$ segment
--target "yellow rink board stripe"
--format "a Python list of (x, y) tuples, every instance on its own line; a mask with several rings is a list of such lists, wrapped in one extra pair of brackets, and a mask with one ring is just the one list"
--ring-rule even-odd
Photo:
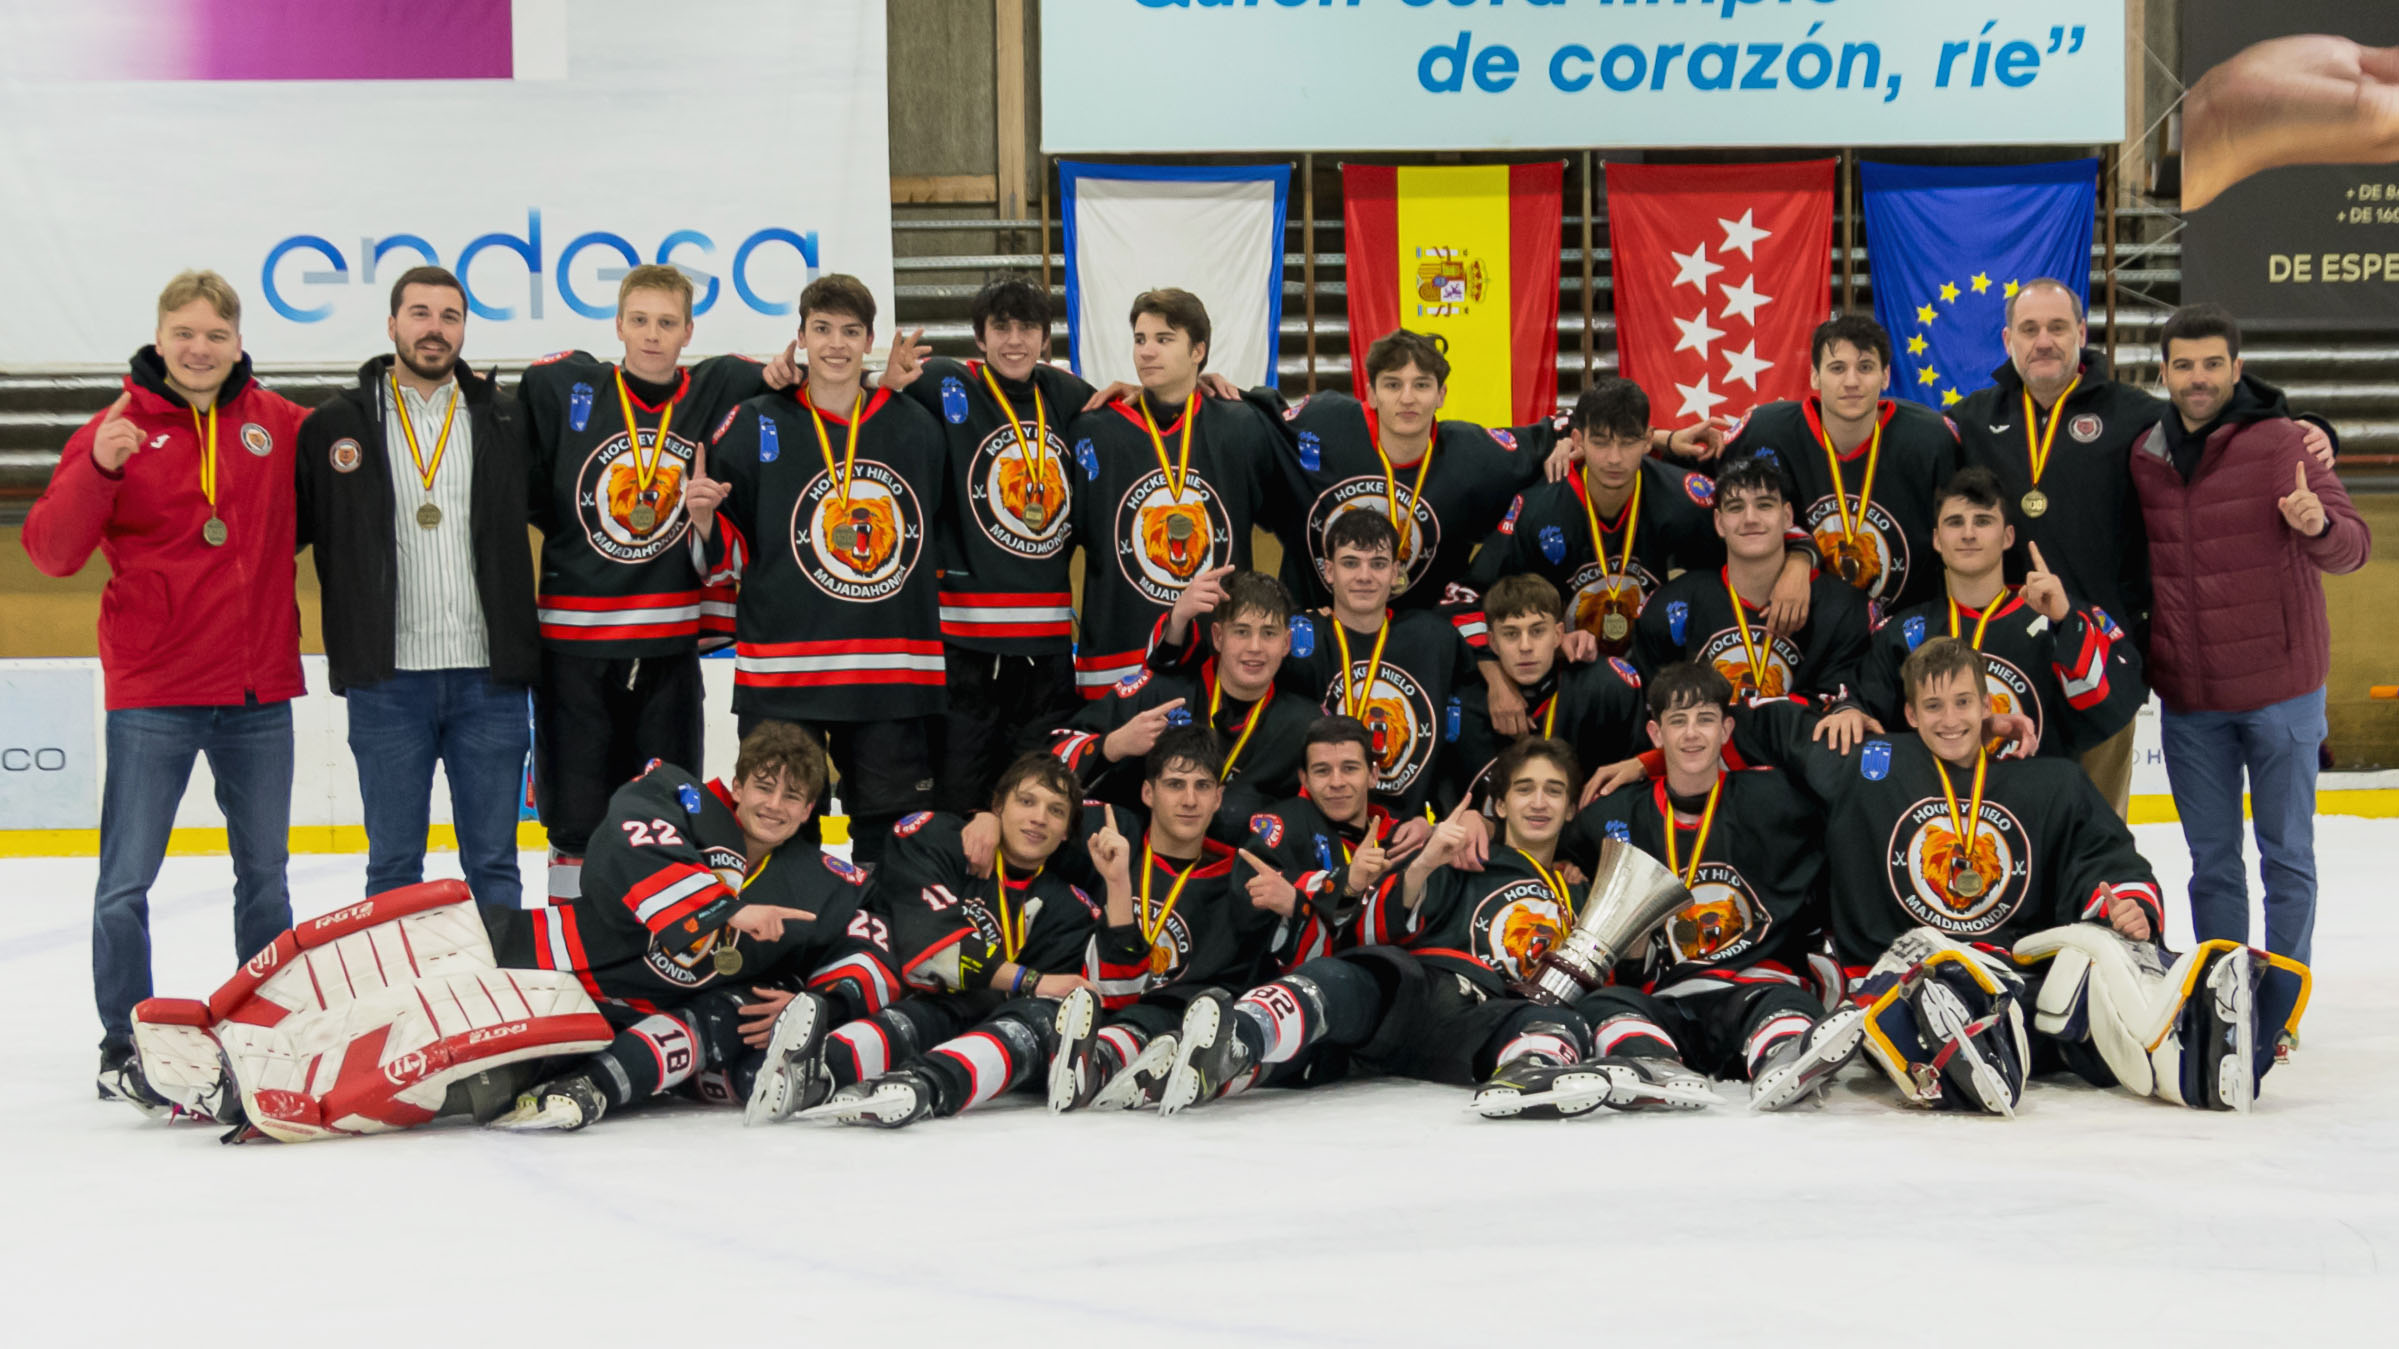
[[(55, 830), (0, 830), (0, 857), (97, 857), (99, 848), (98, 829), (59, 829)], [(361, 825), (293, 827), (289, 832), (288, 850), (294, 854), (365, 854), (368, 840)], [(224, 828), (177, 828), (171, 833), (168, 856), (228, 855), (227, 832)], [(520, 852), (547, 848), (547, 833), (537, 821), (520, 822), (516, 835)], [(454, 852), (458, 848), (453, 826), (437, 824), (429, 828), (427, 852)], [(848, 842), (846, 816), (825, 816), (822, 822), (823, 839), (828, 845)]]

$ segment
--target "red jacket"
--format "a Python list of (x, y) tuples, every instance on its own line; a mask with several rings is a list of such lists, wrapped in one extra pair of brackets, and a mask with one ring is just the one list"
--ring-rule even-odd
[[(2304, 451), (2300, 428), (2287, 417), (2279, 390), (2244, 377), (2226, 422), (2210, 434), (2188, 484), (2174, 465), (2164, 421), (2135, 444), (2129, 464), (2147, 527), (2155, 595), (2149, 638), (2148, 672), (2153, 689), (2175, 711), (2248, 711), (2313, 692), (2324, 686), (2329, 670), (2329, 629), (2319, 573), (2346, 573), (2361, 568), (2370, 554), (2370, 534), (2338, 479)], [(2305, 538), (2286, 522), (2277, 503), (2294, 490), (2294, 464), (2301, 464), (2328, 517), (2323, 533)]]
[(200, 441), (192, 409), (169, 388), (154, 348), (142, 349), (123, 383), (132, 400), (125, 415), (145, 433), (145, 442), (114, 475), (101, 470), (90, 452), (104, 411), (71, 436), (46, 490), (25, 519), (23, 545), (40, 571), (62, 577), (79, 572), (97, 547), (113, 573), (103, 592), (98, 637), (108, 708), (239, 705), (252, 695), (261, 703), (289, 700), (304, 692), (298, 652), (299, 619), (294, 588), (295, 450), (304, 408), (253, 383), (246, 355), (220, 391), (217, 419), (218, 513), (228, 529), (227, 543), (213, 548), (201, 536), (210, 511), (199, 485)]

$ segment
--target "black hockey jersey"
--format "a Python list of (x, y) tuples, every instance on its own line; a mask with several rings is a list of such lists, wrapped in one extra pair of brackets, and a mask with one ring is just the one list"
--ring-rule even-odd
[(1348, 631), (1329, 611), (1291, 616), (1291, 649), (1278, 678), (1284, 687), (1331, 713), (1348, 714), (1363, 722), (1373, 739), (1375, 799), (1400, 819), (1421, 815), (1434, 785), (1455, 691), (1481, 685), (1476, 655), (1449, 616), (1428, 610), (1388, 611), (1382, 633)]
[[(805, 845), (786, 845), (753, 865), (744, 859), (744, 839), (726, 788), (663, 762), (617, 791), (584, 859), (582, 899), (527, 913), (535, 965), (575, 973), (594, 998), (645, 1010), (677, 1004), (720, 984), (824, 982), (854, 976), (867, 987), (870, 1008), (892, 992), (888, 947), (862, 912), (865, 876), (846, 862)], [(814, 920), (786, 922), (780, 939), (762, 943), (725, 925), (734, 912), (749, 904), (777, 905), (811, 913)]]
[(1527, 854), (1495, 838), (1484, 870), (1475, 873), (1444, 867), (1429, 877), (1418, 909), (1407, 909), (1404, 882), (1383, 887), (1362, 910), (1356, 925), (1356, 945), (1403, 945), (1427, 965), (1466, 978), (1488, 995), (1504, 994), (1509, 984), (1526, 980), (1538, 971), (1542, 959), (1572, 928), (1587, 888), (1565, 882), (1553, 865), (1545, 875)]
[(1738, 760), (1781, 766), (1823, 806), (1835, 954), (1854, 981), (1900, 934), (1922, 925), (1957, 940), (2004, 949), (2031, 932), (2077, 921), (2106, 922), (2111, 892), (2139, 898), (2154, 931), (2164, 930), (2157, 880), (2126, 827), (2074, 762), (2055, 758), (1989, 759), (1980, 812), (1973, 809), (1973, 768), (1947, 769), (1947, 789), (1931, 750), (1913, 733), (1870, 738), (1842, 756), (1811, 740), (1814, 717), (1792, 703), (1768, 703), (1737, 711), (1733, 750)]
[[(1881, 404), (1877, 435), (1839, 459), (1841, 499), (1836, 500), (1832, 461), (1816, 397), (1762, 405), (1745, 421), (1724, 452), (1727, 460), (1751, 454), (1769, 458), (1780, 470), (1796, 523), (1810, 532), (1826, 572), (1852, 584), (1884, 615), (1940, 594), (1942, 571), (1931, 542), (1937, 494), (1959, 467), (1959, 432), (1943, 415), (1920, 403), (1885, 399)], [(1862, 529), (1857, 518), (1861, 490), (1866, 492)], [(1855, 536), (1845, 536), (1844, 509)]]
[(1747, 972), (1752, 979), (1801, 978), (1808, 972), (1807, 956), (1824, 945), (1825, 910), (1823, 815), (1815, 803), (1775, 769), (1721, 773), (1722, 784), (1712, 819), (1700, 811), (1705, 828), (1679, 826), (1670, 858), (1665, 832), (1672, 810), (1664, 780), (1653, 780), (1601, 797), (1574, 819), (1560, 850), (1588, 871), (1595, 867), (1602, 843), (1611, 837), (1629, 843), (1685, 877), (1693, 899), (1668, 919), (1642, 951), (1629, 956), (1620, 972), (1648, 991), (1704, 976)]
[(1375, 887), (1360, 895), (1348, 895), (1349, 866), (1370, 832), (1387, 842), (1396, 822), (1380, 805), (1370, 805), (1363, 826), (1334, 822), (1303, 792), (1250, 816), (1248, 850), (1274, 866), (1298, 891), (1302, 907), (1287, 965), (1325, 955), (1344, 942), (1360, 908), (1381, 888), (1396, 883), (1403, 865), (1389, 866)]
[(948, 509), (938, 525), (941, 627), (945, 641), (965, 649), (1002, 654), (1044, 654), (1068, 651), (1073, 645), (1074, 612), (1069, 573), (1073, 544), (1072, 506), (1083, 484), (1064, 432), (1092, 395), (1091, 386), (1067, 371), (1041, 362), (1024, 384), (1006, 379), (985, 362), (933, 357), (906, 392), (941, 421), (947, 449)]
[(1278, 915), (1252, 905), (1246, 885), (1251, 872), (1231, 848), (1210, 838), (1197, 861), (1183, 862), (1156, 856), (1149, 848), (1146, 832), (1132, 843), (1131, 874), (1135, 922), (1128, 926), (1103, 925), (1093, 936), (1089, 963), (1098, 976), (1092, 980), (1105, 1008), (1115, 1010), (1168, 985), (1213, 986), (1239, 993), (1264, 980), (1275, 966), (1273, 951), (1284, 924)]
[(704, 552), (711, 580), (742, 580), (737, 622), (734, 710), (798, 721), (870, 721), (929, 715), (943, 709), (944, 656), (939, 622), (935, 555), (926, 547), (946, 496), (944, 445), (937, 422), (912, 400), (881, 389), (867, 392), (858, 418), (855, 464), (846, 467), (850, 410), (813, 410), (804, 384), (750, 400), (728, 415), (709, 449), (710, 473), (731, 487)]
[[(1073, 506), (1072, 530), (1085, 556), (1080, 634), (1075, 657), (1077, 686), (1086, 698), (1097, 698), (1139, 668), (1155, 625), (1193, 577), (1220, 566), (1251, 567), (1253, 526), (1273, 525), (1290, 503), (1278, 490), (1282, 444), (1271, 418), (1249, 402), (1193, 396), (1183, 407), (1152, 408), (1145, 394), (1142, 401), (1114, 403), (1078, 417), (1067, 431), (1084, 478)], [(1187, 474), (1182, 452), (1189, 417)], [(1152, 439), (1144, 408), (1156, 425), (1158, 440)]]
[[(1536, 733), (1564, 740), (1574, 748), (1584, 772), (1624, 759), (1646, 747), (1646, 709), (1640, 672), (1621, 656), (1584, 664), (1555, 661), (1550, 674), (1522, 694)], [(1441, 775), (1432, 800), (1437, 811), (1445, 814), (1469, 794), (1481, 801), (1489, 794), (1485, 778), (1493, 762), (1512, 740), (1494, 729), (1488, 707), (1489, 688), (1476, 680), (1452, 695), (1453, 712), (1446, 723)]]
[[(1809, 621), (1789, 637), (1775, 637), (1764, 625), (1763, 607), (1742, 599), (1740, 622), (1736, 626), (1734, 596), (1725, 569), (1710, 572), (1687, 572), (1662, 587), (1636, 625), (1634, 662), (1646, 675), (1676, 661), (1697, 660), (1712, 663), (1743, 697), (1778, 698), (1796, 696), (1818, 701), (1854, 696), (1871, 635), (1866, 599), (1846, 584), (1821, 572), (1812, 581)], [(1753, 660), (1765, 667), (1762, 673), (1753, 670)]]
[(1140, 713), (1179, 699), (1183, 705), (1169, 716), (1176, 726), (1203, 719), (1217, 734), (1229, 760), (1223, 779), (1226, 788), (1215, 836), (1228, 840), (1239, 838), (1250, 814), (1299, 790), (1304, 732), (1320, 713), (1308, 698), (1272, 686), (1257, 704), (1244, 703), (1220, 692), (1212, 657), (1191, 674), (1167, 674), (1144, 668), (1113, 686), (1109, 695), (1089, 704), (1049, 737), (1049, 750), (1074, 770), (1091, 798), (1133, 809), (1140, 808), (1141, 761), (1110, 763), (1102, 748), (1106, 736)]
[(2132, 639), (2094, 607), (2073, 604), (2065, 621), (2054, 625), (2011, 587), (1991, 609), (1987, 624), (1981, 611), (1953, 605), (1946, 595), (1892, 616), (1874, 635), (1860, 675), (1859, 697), (1867, 712), (1895, 734), (1907, 725), (1900, 669), (1908, 655), (1930, 637), (1952, 636), (1979, 643), (1996, 712), (2029, 715), (2038, 731), (2040, 756), (2073, 758), (2117, 733), (2134, 718), (2147, 698), (2139, 654)]
[[(654, 657), (688, 651), (701, 637), (730, 638), (736, 601), (731, 585), (704, 588), (691, 556), (682, 492), (708, 435), (735, 405), (764, 391), (761, 365), (743, 355), (719, 355), (677, 372), (676, 389), (664, 406), (651, 406), (619, 381), (616, 367), (579, 350), (546, 357), (526, 370), (516, 393), (526, 412), (534, 466), (530, 497), (534, 523), (543, 533), (538, 600), (540, 635), (555, 649), (603, 659)], [(628, 414), (638, 431), (638, 448), (628, 430)]]
[[(2007, 576), (2021, 580), (2034, 544), (2072, 597), (2096, 607), (2137, 637), (2144, 631), (2151, 596), (2145, 524), (2129, 469), (2131, 451), (2169, 406), (2141, 389), (2112, 380), (2104, 354), (2086, 348), (2078, 382), (2051, 411), (2036, 407), (2030, 428), (2024, 415), (2025, 385), (2011, 362), (2004, 362), (1992, 373), (1993, 385), (1970, 394), (1950, 410), (1959, 428), (1963, 462), (1990, 469), (1998, 478), (2016, 542), (2008, 555)], [(2049, 454), (2039, 481), (2041, 514), (2028, 514), (2022, 503), (2033, 487), (2029, 433), (2049, 442)], [(2051, 431), (2052, 417), (2064, 417), (2064, 425)]]
[[(1654, 457), (1643, 459), (1631, 498), (1610, 517), (1602, 518), (1593, 508), (1583, 475), (1526, 489), (1512, 504), (1475, 559), (1468, 582), (1479, 596), (1505, 576), (1524, 574), (1540, 575), (1557, 587), (1568, 608), (1568, 625), (1594, 634), (1606, 654), (1623, 655), (1631, 651), (1632, 627), (1646, 603), (1675, 571), (1713, 571), (1725, 561), (1722, 540), (1714, 529), (1713, 480)], [(1603, 545), (1594, 543), (1594, 522)]]
[(891, 919), (894, 951), (904, 952), (900, 976), (913, 989), (951, 991), (984, 989), (1005, 962), (1045, 973), (1077, 971), (1102, 911), (1095, 897), (1047, 865), (1029, 876), (1007, 875), (1004, 888), (998, 876), (1004, 857), (989, 878), (973, 875), (960, 842), (965, 822), (949, 814), (918, 811), (893, 826), (891, 846), (876, 875), (874, 907)]
[(1275, 415), (1287, 441), (1288, 462), (1296, 471), (1295, 498), (1304, 509), (1292, 528), (1277, 530), (1283, 544), (1282, 579), (1300, 609), (1330, 605), (1323, 537), (1334, 517), (1348, 509), (1367, 508), (1404, 521), (1392, 602), (1399, 609), (1427, 608), (1442, 603), (1450, 585), (1465, 576), (1474, 547), (1494, 529), (1516, 493), (1541, 480), (1545, 460), (1563, 429), (1563, 417), (1509, 429), (1488, 429), (1466, 422), (1436, 421), (1426, 460), (1385, 470), (1372, 409), (1349, 394), (1323, 391), (1287, 405), (1274, 390), (1260, 389), (1250, 397)]

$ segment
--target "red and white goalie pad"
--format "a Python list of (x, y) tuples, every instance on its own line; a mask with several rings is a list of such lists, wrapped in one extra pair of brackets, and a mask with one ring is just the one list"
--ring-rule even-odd
[(597, 1052), (609, 1042), (613, 1030), (571, 973), (499, 968), (467, 886), (453, 879), (390, 891), (297, 927), (255, 955), (210, 1000), (150, 999), (135, 1007), (135, 1040), (145, 1075), (159, 1095), (195, 1114), (225, 1119), (229, 1086), (250, 1124), (278, 1140), (293, 1141), (407, 1128), (434, 1119), (454, 1083), (484, 1070), (527, 1059)]

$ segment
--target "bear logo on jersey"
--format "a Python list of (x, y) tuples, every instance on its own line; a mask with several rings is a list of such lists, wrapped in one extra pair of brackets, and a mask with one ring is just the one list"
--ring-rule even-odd
[(1134, 589), (1151, 603), (1170, 606), (1191, 579), (1230, 560), (1234, 530), (1215, 489), (1194, 472), (1185, 477), (1180, 494), (1171, 487), (1163, 470), (1153, 470), (1136, 481), (1118, 502), (1114, 532), (1119, 569)]
[[(978, 444), (967, 471), (969, 509), (980, 532), (1002, 551), (1028, 559), (1047, 559), (1061, 554), (1070, 542), (1067, 521), (1071, 504), (1069, 457), (1063, 441), (1053, 428), (1045, 431), (1035, 425), (1002, 426), (997, 427)], [(1035, 449), (1032, 459), (1025, 454), (1028, 445)]]
[(344, 438), (334, 442), (329, 451), (329, 462), (336, 472), (347, 474), (356, 471), (363, 461), (362, 447), (356, 439)]
[(1570, 624), (1599, 638), (1604, 648), (1621, 651), (1629, 648), (1633, 625), (1661, 580), (1656, 574), (1636, 560), (1622, 571), (1612, 569), (1604, 559), (1594, 559), (1579, 566), (1568, 580)]
[[(1363, 509), (1391, 518), (1390, 486), (1381, 475), (1346, 478), (1318, 496), (1310, 508), (1306, 523), (1311, 557), (1318, 575), (1329, 587), (1331, 568), (1323, 543), (1326, 530), (1344, 512)], [(1440, 544), (1440, 521), (1429, 502), (1420, 497), (1410, 499), (1410, 508), (1401, 529), (1400, 554), (1393, 581), (1393, 595), (1402, 593), (1427, 570)]]
[(1475, 906), (1470, 925), (1473, 952), (1510, 981), (1527, 978), (1538, 969), (1543, 957), (1558, 944), (1570, 921), (1564, 907), (1544, 882), (1536, 878), (1514, 879), (1485, 895)]
[(1990, 705), (1993, 716), (2020, 714), (2032, 720), (2036, 734), (2043, 730), (2043, 705), (2026, 673), (2011, 662), (1985, 650), (1982, 654), (1986, 670)]
[(247, 422), (240, 427), (239, 437), (244, 448), (257, 457), (265, 457), (271, 454), (273, 447), (272, 435), (261, 423)]
[(900, 592), (914, 569), (923, 549), (922, 514), (914, 493), (901, 475), (879, 461), (859, 459), (845, 496), (833, 474), (821, 471), (812, 478), (795, 503), (791, 534), (794, 558), (816, 586), (834, 599), (859, 602), (882, 600)]
[[(1937, 795), (1920, 801), (1906, 811), (1895, 826), (1886, 856), (1894, 895), (1903, 911), (1915, 922), (1954, 937), (1975, 937), (1995, 931), (2012, 917), (2029, 891), (2030, 855), (2022, 825), (2005, 806), (1986, 798), (1966, 831), (1971, 841), (1961, 841), (1948, 799)], [(1960, 813), (1971, 807), (1970, 799), (1957, 802)]]
[(1692, 901), (1671, 915), (1652, 941), (1660, 969), (1681, 962), (1725, 963), (1755, 949), (1764, 937), (1772, 918), (1739, 870), (1724, 862), (1710, 860), (1699, 863), (1691, 889)]
[[(1794, 673), (1803, 656), (1795, 643), (1760, 629), (1751, 629), (1746, 644), (1740, 630), (1728, 627), (1704, 639), (1695, 658), (1712, 666), (1732, 684), (1737, 698), (1746, 701), (1781, 698), (1795, 691)], [(1751, 649), (1759, 649), (1758, 662), (1765, 667), (1760, 671), (1751, 669)]]
[[(1434, 707), (1425, 688), (1407, 671), (1385, 661), (1375, 671), (1373, 684), (1349, 713), (1363, 722), (1370, 735), (1370, 751), (1376, 771), (1374, 791), (1394, 795), (1404, 793), (1428, 767), (1438, 747)], [(1356, 659), (1344, 677), (1335, 680), (1324, 705), (1327, 712), (1341, 712), (1353, 689), (1367, 678), (1369, 659)]]
[(1905, 582), (1911, 564), (1907, 541), (1897, 522), (1880, 501), (1867, 502), (1864, 527), (1852, 535), (1844, 535), (1839, 504), (1829, 494), (1808, 505), (1802, 519), (1825, 563), (1824, 570), (1846, 581), (1870, 599), (1894, 599)]
[(1163, 925), (1149, 951), (1147, 965), (1151, 976), (1162, 981), (1169, 979), (1188, 959), (1192, 950), (1192, 931), (1180, 910), (1167, 913)]
[[(663, 452), (657, 448), (657, 427), (641, 429), (640, 453), (622, 430), (602, 441), (577, 470), (574, 487), (577, 522), (594, 554), (622, 565), (641, 565), (684, 542), (688, 521), (682, 508), (684, 483), (697, 454), (697, 444), (669, 432)], [(645, 530), (635, 528), (636, 514), (644, 507), (651, 526)], [(643, 486), (643, 459), (649, 460), (649, 483)]]

